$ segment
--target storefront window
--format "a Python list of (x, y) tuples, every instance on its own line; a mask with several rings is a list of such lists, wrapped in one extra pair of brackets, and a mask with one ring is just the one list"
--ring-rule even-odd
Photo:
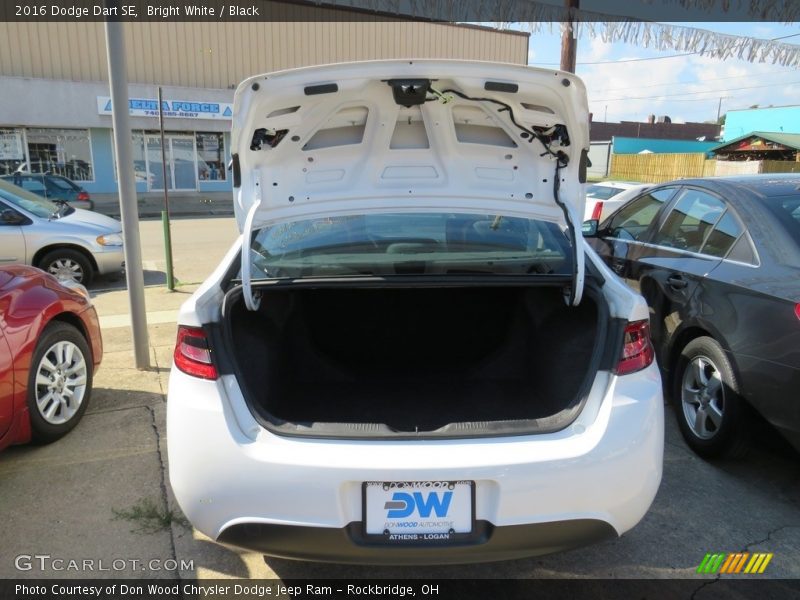
[(151, 187), (153, 182), (153, 175), (148, 169), (145, 155), (144, 136), (143, 132), (139, 130), (132, 131), (132, 151), (135, 181), (137, 183), (146, 183)]
[(223, 181), (226, 179), (224, 137), (222, 133), (216, 133), (198, 132), (196, 135), (197, 159), (198, 179), (202, 181), (209, 180)]
[(75, 181), (94, 181), (89, 132), (85, 129), (66, 129), (30, 128), (26, 130), (29, 156), (29, 170), (34, 173), (41, 173), (48, 172), (66, 177)]
[(19, 129), (0, 128), (0, 176), (12, 173), (25, 163), (24, 145), (23, 138), (23, 131)]

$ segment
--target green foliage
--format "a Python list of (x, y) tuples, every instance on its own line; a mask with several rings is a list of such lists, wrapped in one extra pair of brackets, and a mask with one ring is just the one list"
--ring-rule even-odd
[(173, 511), (150, 498), (142, 498), (129, 508), (125, 509), (112, 509), (114, 520), (126, 520), (136, 525), (131, 531), (141, 533), (155, 533), (167, 529), (174, 523), (189, 530), (190, 524), (182, 513)]

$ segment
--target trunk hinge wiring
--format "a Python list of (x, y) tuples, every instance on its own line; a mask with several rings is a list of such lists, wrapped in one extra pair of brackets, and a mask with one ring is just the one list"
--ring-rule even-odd
[(252, 278), (251, 271), (252, 261), (253, 223), (260, 206), (262, 199), (259, 174), (254, 174), (254, 201), (248, 212), (244, 225), (242, 236), (241, 263), (241, 277), (243, 292), (243, 298), (247, 309), (251, 311), (256, 311), (260, 308), (261, 295), (260, 291), (253, 292), (251, 282)]
[(572, 285), (565, 295), (565, 302), (571, 306), (578, 306), (582, 298), (585, 272), (584, 265), (584, 252), (579, 250), (579, 243), (582, 247), (583, 241), (582, 237), (578, 237), (577, 229), (575, 224), (577, 221), (572, 207), (563, 202), (560, 198), (559, 192), (561, 179), (560, 170), (568, 165), (568, 156), (562, 151), (558, 149), (554, 178), (553, 196), (556, 203), (563, 211), (572, 238), (573, 268)]
[(435, 96), (427, 99), (427, 101), (438, 101), (444, 104), (450, 103), (454, 96), (473, 102), (486, 102), (501, 106), (497, 112), (507, 112), (510, 122), (521, 131), (524, 138), (531, 142), (536, 139), (542, 144), (544, 151), (540, 156), (551, 156), (555, 162), (555, 168), (553, 190), (553, 196), (555, 203), (562, 209), (572, 239), (573, 267), (572, 286), (565, 292), (565, 300), (568, 305), (576, 306), (581, 302), (584, 283), (584, 253), (578, 250), (583, 241), (579, 236), (575, 224), (578, 222), (572, 208), (560, 199), (559, 193), (561, 178), (559, 172), (569, 164), (569, 156), (562, 149), (554, 149), (550, 146), (554, 140), (558, 140), (562, 145), (569, 145), (568, 133), (563, 125), (558, 125), (548, 128), (526, 127), (516, 120), (512, 106), (495, 98), (481, 97), (472, 97), (453, 89), (447, 89), (440, 91), (429, 87), (429, 91)]

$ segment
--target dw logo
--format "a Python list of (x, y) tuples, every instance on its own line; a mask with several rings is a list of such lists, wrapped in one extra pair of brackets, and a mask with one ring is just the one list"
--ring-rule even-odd
[(419, 492), (415, 492), (411, 494), (403, 492), (395, 492), (392, 497), (392, 500), (385, 503), (384, 509), (388, 510), (387, 518), (395, 518), (400, 519), (408, 517), (413, 514), (416, 507), (420, 517), (425, 518), (430, 517), (432, 510), (437, 517), (446, 517), (448, 512), (452, 496), (452, 492), (448, 491), (441, 494), (434, 492), (428, 492), (427, 498), (423, 498), (423, 493)]

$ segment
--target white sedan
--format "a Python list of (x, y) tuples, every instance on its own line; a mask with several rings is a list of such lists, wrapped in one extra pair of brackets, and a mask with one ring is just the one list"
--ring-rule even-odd
[(586, 191), (586, 205), (584, 213), (584, 220), (596, 219), (601, 222), (632, 198), (656, 184), (648, 184), (628, 182), (608, 181), (588, 185)]

